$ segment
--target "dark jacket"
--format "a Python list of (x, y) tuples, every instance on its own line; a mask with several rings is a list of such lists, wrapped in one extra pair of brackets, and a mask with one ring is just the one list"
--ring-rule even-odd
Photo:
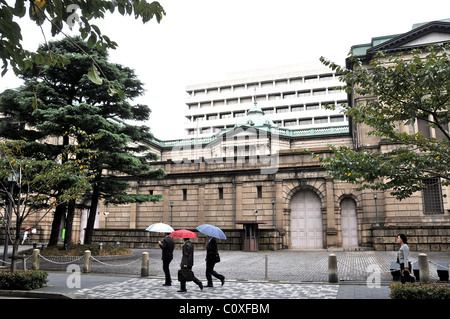
[(192, 243), (188, 240), (183, 244), (182, 251), (182, 259), (180, 265), (183, 269), (184, 265), (187, 265), (188, 267), (192, 267), (194, 263), (194, 248)]
[(172, 238), (168, 236), (166, 236), (163, 241), (159, 245), (162, 250), (162, 258), (160, 258), (164, 261), (171, 261), (173, 258), (174, 242)]
[(218, 252), (218, 248), (216, 239), (213, 236), (209, 241), (206, 247), (207, 254), (206, 255), (206, 261), (209, 263), (215, 263), (216, 259), (216, 255)]

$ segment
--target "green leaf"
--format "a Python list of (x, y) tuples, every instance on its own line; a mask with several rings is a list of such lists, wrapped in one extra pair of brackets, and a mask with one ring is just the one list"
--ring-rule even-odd
[(101, 78), (98, 70), (93, 63), (92, 65), (88, 70), (88, 75), (87, 75), (89, 79), (90, 80), (94, 83), (98, 85), (101, 85), (103, 82)]

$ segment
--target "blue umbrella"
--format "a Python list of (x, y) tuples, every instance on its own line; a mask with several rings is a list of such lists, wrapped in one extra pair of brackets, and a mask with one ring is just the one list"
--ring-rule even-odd
[(219, 228), (213, 225), (208, 224), (205, 224), (198, 226), (196, 229), (200, 232), (211, 237), (214, 237), (220, 239), (227, 239), (227, 238), (223, 231)]

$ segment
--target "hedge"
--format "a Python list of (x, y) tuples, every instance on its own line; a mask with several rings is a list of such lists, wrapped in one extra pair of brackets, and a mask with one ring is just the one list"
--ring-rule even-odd
[(29, 290), (41, 288), (45, 286), (48, 281), (47, 276), (49, 275), (45, 272), (36, 270), (24, 271), (20, 271), (12, 272), (7, 270), (5, 271), (0, 271), (0, 289), (9, 290)]
[(402, 284), (400, 283), (390, 284), (391, 291), (390, 295), (391, 299), (450, 299), (450, 285), (444, 284), (430, 284), (408, 283)]

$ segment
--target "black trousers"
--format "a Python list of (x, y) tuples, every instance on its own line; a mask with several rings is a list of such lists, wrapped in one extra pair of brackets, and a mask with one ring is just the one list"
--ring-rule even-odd
[(171, 260), (163, 260), (163, 269), (165, 276), (165, 283), (166, 285), (170, 285), (171, 283), (171, 277), (169, 267)]
[(207, 284), (211, 286), (213, 285), (212, 278), (212, 276), (216, 277), (217, 279), (221, 280), (225, 277), (215, 271), (214, 270), (215, 262), (208, 262), (207, 260), (206, 267), (206, 272)]

